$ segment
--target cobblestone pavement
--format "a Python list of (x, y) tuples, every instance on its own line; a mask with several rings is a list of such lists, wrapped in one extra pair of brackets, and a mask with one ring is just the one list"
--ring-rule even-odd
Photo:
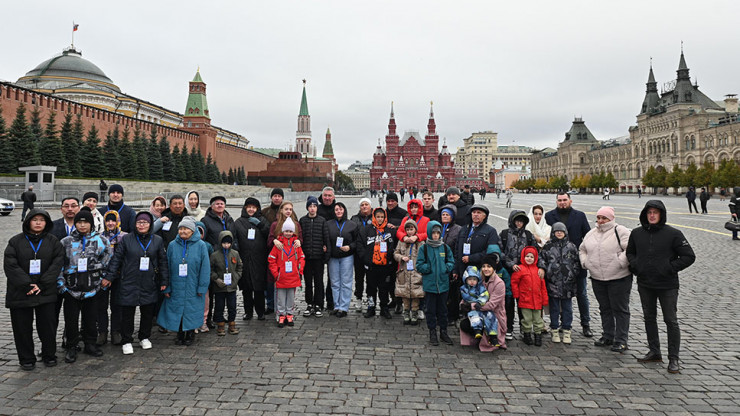
[[(681, 228), (697, 253), (697, 263), (681, 274), (682, 284), (679, 300), (679, 317), (682, 331), (681, 374), (668, 375), (665, 364), (640, 364), (634, 359), (647, 351), (637, 290), (632, 295), (631, 349), (622, 355), (596, 346), (576, 330), (572, 346), (546, 342), (539, 348), (512, 340), (508, 350), (484, 354), (471, 347), (429, 345), (426, 326), (404, 327), (399, 317), (366, 319), (353, 310), (348, 318), (298, 318), (294, 328), (278, 329), (272, 321), (240, 321), (240, 335), (219, 337), (213, 332), (198, 336), (193, 347), (174, 346), (172, 334), (154, 334), (152, 350), (143, 351), (136, 344), (135, 355), (123, 356), (119, 347), (105, 345), (102, 359), (81, 355), (76, 364), (65, 364), (61, 358), (58, 367), (24, 372), (18, 366), (7, 309), (0, 312), (0, 414), (172, 414), (195, 415), (299, 414), (441, 415), (479, 412), (517, 414), (578, 414), (619, 415), (738, 414), (740, 402), (740, 344), (733, 337), (740, 333), (733, 317), (738, 304), (738, 258), (740, 246), (722, 227), (728, 216), (726, 203), (714, 198), (709, 202), (710, 215), (687, 214), (685, 198), (662, 197), (668, 208), (668, 222)], [(640, 210), (648, 198), (613, 195), (609, 204), (615, 207), (619, 224), (636, 227)], [(504, 208), (504, 199), (489, 193), (484, 203), (493, 209), (490, 221), (500, 232), (510, 211)], [(606, 202), (600, 196), (574, 195), (574, 206), (595, 220), (595, 211)], [(514, 195), (513, 208), (527, 210), (535, 201), (554, 208), (555, 195)], [(0, 218), (0, 245), (5, 248), (8, 238), (19, 231), (19, 212)], [(592, 322), (598, 322), (597, 304), (590, 289)], [(358, 198), (341, 198), (355, 212)], [(661, 322), (661, 336), (665, 356), (665, 331)], [(305, 212), (302, 202), (295, 205), (299, 213)], [(4, 297), (5, 281), (0, 283), (0, 295)], [(301, 308), (303, 296), (300, 291), (297, 297)]]

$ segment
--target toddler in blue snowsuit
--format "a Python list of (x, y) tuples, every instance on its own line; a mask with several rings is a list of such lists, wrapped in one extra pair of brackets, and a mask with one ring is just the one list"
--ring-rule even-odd
[(497, 335), (498, 322), (494, 313), (480, 311), (481, 307), (487, 303), (489, 299), (489, 294), (485, 286), (481, 281), (479, 272), (477, 267), (473, 266), (469, 266), (464, 274), (464, 282), (460, 290), (461, 294), (462, 302), (470, 304), (471, 310), (467, 314), (469, 320), (472, 328), (475, 332), (475, 338), (480, 339), (484, 330), (493, 338)]

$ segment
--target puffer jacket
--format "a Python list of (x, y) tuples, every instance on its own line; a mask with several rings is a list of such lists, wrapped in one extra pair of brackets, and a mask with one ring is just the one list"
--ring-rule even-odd
[[(538, 260), (537, 248), (533, 247), (526, 247), (521, 254), (521, 261), (520, 270), (512, 275), (512, 292), (515, 299), (518, 299), (518, 306), (523, 309), (541, 310), (545, 306), (547, 306), (549, 300), (545, 280), (539, 277), (537, 264)], [(525, 257), (527, 253), (533, 253), (536, 261), (531, 265), (527, 265), (525, 261)]]
[[(283, 245), (285, 249), (281, 250), (276, 247), (273, 248), (268, 258), (269, 269), (274, 279), (276, 288), (295, 288), (301, 286), (301, 279), (305, 266), (305, 257), (300, 247), (292, 247), (297, 238), (294, 234), (289, 240), (281, 235), (277, 238)], [(291, 272), (286, 272), (286, 263), (291, 263)]]
[(201, 220), (206, 228), (206, 234), (203, 238), (203, 240), (211, 245), (214, 251), (219, 248), (219, 235), (221, 231), (228, 230), (234, 233), (234, 220), (229, 213), (225, 210), (221, 219), (220, 219), (210, 206)]
[[(637, 277), (638, 286), (659, 290), (679, 288), (679, 281), (678, 272), (690, 266), (695, 260), (695, 254), (682, 232), (666, 224), (666, 209), (661, 200), (650, 200), (646, 204), (639, 217), (642, 225), (632, 230), (626, 251), (630, 269)], [(661, 212), (659, 224), (648, 224), (647, 212), (649, 208), (656, 208)]]
[[(405, 224), (409, 219), (413, 219), (416, 223), (418, 231), (418, 241), (425, 241), (427, 238), (427, 225), (430, 219), (424, 216), (423, 215), (423, 208), (422, 201), (418, 199), (411, 199), (407, 204), (407, 209), (409, 213), (402, 221), (397, 231), (396, 236), (398, 241), (402, 241), (407, 235), (405, 229)], [(418, 213), (416, 216), (412, 217), (410, 213), (410, 209), (412, 205), (418, 205)]]
[[(509, 228), (500, 232), (500, 243), (503, 255), (502, 260), (504, 266), (511, 274), (513, 271), (513, 266), (519, 264), (520, 254), (525, 246), (536, 246), (536, 241), (531, 232), (526, 229), (529, 219), (526, 213), (521, 210), (512, 210), (509, 216), (508, 223)], [(515, 220), (521, 220), (524, 224), (521, 229), (516, 229)]]
[[(153, 233), (151, 225), (147, 234), (142, 235), (135, 231), (124, 236), (121, 243), (117, 244), (114, 255), (105, 271), (105, 278), (112, 282), (120, 280), (117, 292), (116, 302), (123, 306), (136, 306), (153, 304), (157, 302), (161, 286), (169, 286), (169, 271), (163, 238)], [(149, 257), (149, 268), (145, 271), (140, 270), (141, 257)], [(149, 216), (153, 224), (153, 216), (147, 212), (143, 212)]]
[[(214, 293), (236, 292), (239, 286), (238, 283), (241, 278), (243, 266), (239, 253), (231, 247), (227, 252), (223, 247), (218, 247), (210, 256), (211, 281), (215, 284), (212, 287)], [(230, 231), (222, 231), (219, 235), (219, 246), (221, 245), (223, 240), (227, 236), (234, 238)], [(231, 283), (227, 285), (224, 279), (224, 273), (231, 273)]]
[[(396, 273), (396, 278), (395, 295), (404, 298), (420, 298), (424, 297), (422, 274), (416, 268), (417, 260), (420, 248), (424, 243), (417, 240), (414, 244), (408, 244), (403, 242), (399, 242), (394, 252), (394, 258), (398, 265), (398, 269)], [(407, 263), (401, 259), (404, 257), (408, 257), (414, 266), (413, 270), (408, 270)], [(414, 220), (408, 219), (407, 223), (417, 225)]]
[[(267, 288), (268, 275), (267, 258), (269, 254), (267, 239), (269, 232), (269, 224), (259, 209), (259, 201), (254, 200), (252, 201), (258, 208), (253, 217), (259, 221), (257, 225), (250, 223), (251, 217), (246, 210), (246, 208), (242, 208), (241, 217), (236, 220), (234, 225), (235, 233), (235, 239), (238, 243), (238, 249), (243, 265), (242, 276), (239, 282), (239, 286), (242, 290), (263, 291)], [(250, 230), (254, 230), (254, 238), (250, 240), (249, 235)]]
[[(33, 209), (28, 212), (22, 226), (23, 232), (12, 237), (9, 241), (4, 253), (4, 269), (7, 286), (5, 300), (5, 307), (10, 308), (24, 308), (33, 307), (57, 301), (56, 283), (64, 261), (64, 248), (55, 235), (51, 233), (53, 226), (50, 216), (45, 210)], [(43, 215), (46, 221), (45, 227), (39, 235), (33, 234), (30, 230), (30, 220), (37, 215)], [(31, 262), (34, 258), (40, 260), (40, 273), (31, 275), (29, 270)], [(37, 295), (27, 295), (31, 288), (30, 284), (36, 284), (41, 292)], [(31, 243), (37, 250), (35, 255)]]
[(631, 232), (628, 228), (618, 224), (613, 220), (603, 224), (599, 224), (587, 233), (579, 249), (580, 262), (583, 268), (589, 270), (591, 278), (601, 281), (617, 280), (631, 275), (627, 258), (626, 250)]
[[(302, 247), (307, 260), (316, 260), (320, 259), (324, 262), (328, 261), (330, 252), (329, 248), (331, 247), (329, 238), (328, 225), (327, 220), (318, 214), (312, 218), (307, 214), (299, 220), (299, 225), (302, 230), (303, 236)], [(323, 250), (326, 246), (326, 251)]]
[[(422, 274), (423, 288), (425, 293), (440, 293), (449, 292), (450, 284), (449, 274), (454, 270), (455, 265), (455, 261), (452, 249), (448, 245), (443, 243), (440, 247), (434, 247), (425, 243), (420, 249), (417, 259), (416, 268), (418, 272)], [(431, 237), (431, 231), (434, 226), (441, 226), (438, 222), (431, 220), (427, 226), (427, 234)]]
[[(101, 289), (101, 281), (103, 273), (112, 257), (108, 239), (95, 232), (84, 236), (75, 229), (70, 236), (64, 238), (61, 242), (64, 248), (65, 255), (63, 268), (57, 279), (57, 289), (60, 294), (67, 293), (77, 299), (85, 299), (95, 296)], [(87, 272), (78, 272), (78, 261), (82, 258), (87, 258)]]
[(558, 239), (552, 231), (550, 239), (540, 251), (539, 256), (538, 267), (545, 270), (545, 278), (548, 296), (555, 298), (564, 299), (572, 298), (576, 295), (577, 283), (576, 283), (581, 271), (578, 250), (574, 244), (568, 240), (567, 231), (563, 239)]
[[(157, 219), (153, 225), (154, 233), (158, 234), (164, 241), (166, 249), (170, 242), (174, 240), (178, 234), (178, 230), (179, 224), (185, 216), (189, 216), (188, 209), (184, 208), (182, 212), (178, 215), (172, 212), (170, 208), (166, 208), (162, 213), (159, 219)], [(170, 225), (168, 230), (164, 230), (164, 223), (160, 222), (162, 217), (167, 217), (172, 224)]]

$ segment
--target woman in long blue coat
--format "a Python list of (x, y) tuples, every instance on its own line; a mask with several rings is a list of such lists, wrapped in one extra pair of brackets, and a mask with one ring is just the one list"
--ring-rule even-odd
[(178, 235), (168, 246), (167, 254), (170, 277), (170, 285), (164, 290), (165, 299), (157, 319), (159, 325), (169, 330), (178, 331), (176, 343), (180, 345), (191, 345), (194, 340), (194, 330), (202, 325), (206, 295), (210, 281), (210, 266), (208, 244), (201, 240), (201, 236), (192, 217), (185, 217), (179, 224)]

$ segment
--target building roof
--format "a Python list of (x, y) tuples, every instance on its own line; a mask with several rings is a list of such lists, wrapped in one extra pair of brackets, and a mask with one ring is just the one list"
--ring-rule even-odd
[[(191, 90), (189, 93), (188, 99), (183, 117), (205, 117), (210, 119), (205, 89), (198, 91)], [(200, 74), (198, 69), (191, 84), (205, 84), (200, 75)]]
[(399, 147), (400, 147), (404, 146), (408, 139), (412, 137), (414, 137), (418, 143), (422, 146), (425, 146), (425, 141), (423, 137), (418, 131), (412, 130), (410, 130), (405, 132), (403, 137), (402, 138), (399, 143)]
[(592, 142), (597, 142), (595, 137), (586, 126), (582, 118), (576, 117), (573, 122), (571, 128), (565, 135), (565, 141)]
[(306, 85), (305, 87), (306, 82), (307, 81), (303, 80), (303, 90), (299, 116), (309, 116), (306, 93)]
[[(61, 54), (44, 61), (28, 72), (15, 83), (21, 86), (34, 89), (57, 89), (86, 84), (91, 88), (99, 89), (108, 92), (120, 92), (119, 87), (96, 65), (82, 57), (82, 51), (75, 49), (73, 45), (64, 50)], [(43, 85), (50, 83), (54, 85)]]

